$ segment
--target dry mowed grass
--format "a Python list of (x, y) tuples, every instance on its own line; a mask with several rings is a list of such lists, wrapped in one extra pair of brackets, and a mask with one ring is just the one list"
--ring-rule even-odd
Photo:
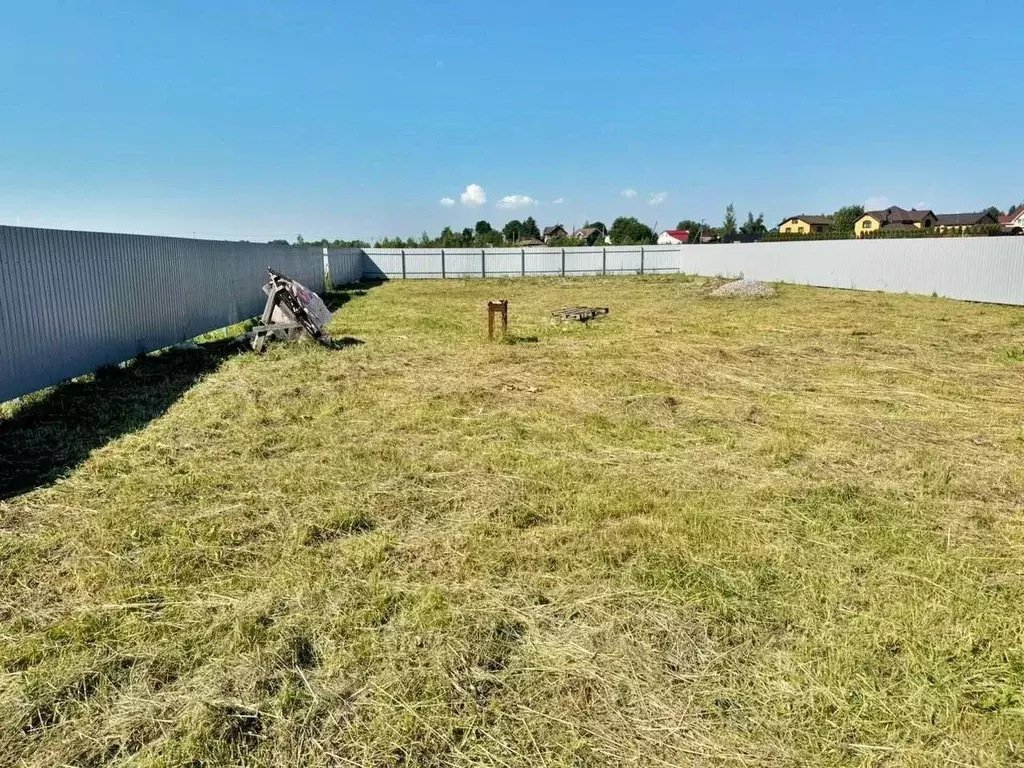
[[(0, 766), (402, 765), (989, 766), (1024, 764), (1024, 310), (927, 298), (782, 287), (774, 300), (708, 300), (706, 281), (674, 277), (391, 283), (346, 297), (332, 330), (365, 342), (342, 350), (279, 344), (266, 355), (185, 353), (55, 392), (0, 423), (5, 461), (21, 474), (0, 503)], [(590, 326), (552, 327), (546, 312), (570, 304), (610, 305), (611, 317)], [(513, 336), (507, 344), (486, 342), (484, 304), (488, 298), (510, 298)], [(53, 453), (71, 456), (66, 470), (42, 470)]]

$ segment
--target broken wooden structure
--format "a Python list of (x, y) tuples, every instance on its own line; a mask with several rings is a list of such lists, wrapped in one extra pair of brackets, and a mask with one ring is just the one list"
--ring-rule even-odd
[(586, 323), (609, 314), (610, 308), (586, 307), (566, 307), (551, 313), (554, 320), (564, 322), (575, 321)]

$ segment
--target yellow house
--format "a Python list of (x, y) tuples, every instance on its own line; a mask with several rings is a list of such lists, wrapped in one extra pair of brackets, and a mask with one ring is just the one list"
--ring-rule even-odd
[(865, 235), (881, 230), (909, 229), (914, 228), (921, 229), (934, 227), (938, 218), (931, 210), (903, 209), (895, 206), (882, 210), (865, 212), (854, 224), (855, 236), (859, 238)]
[(832, 229), (833, 220), (831, 216), (817, 215), (806, 215), (802, 214), (794, 216), (788, 218), (779, 224), (778, 229), (779, 233), (796, 234), (824, 233)]

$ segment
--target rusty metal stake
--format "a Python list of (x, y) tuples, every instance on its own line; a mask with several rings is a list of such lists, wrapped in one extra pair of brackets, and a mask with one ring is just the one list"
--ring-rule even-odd
[(501, 328), (502, 336), (507, 335), (508, 325), (508, 300), (493, 300), (488, 302), (488, 335), (490, 340), (494, 338), (495, 315), (500, 315), (501, 319)]

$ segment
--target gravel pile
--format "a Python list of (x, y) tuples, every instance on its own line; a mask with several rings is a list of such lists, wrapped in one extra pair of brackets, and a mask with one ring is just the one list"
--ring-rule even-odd
[(776, 295), (775, 289), (767, 284), (758, 281), (741, 279), (728, 283), (722, 285), (708, 294), (711, 297), (772, 297)]

